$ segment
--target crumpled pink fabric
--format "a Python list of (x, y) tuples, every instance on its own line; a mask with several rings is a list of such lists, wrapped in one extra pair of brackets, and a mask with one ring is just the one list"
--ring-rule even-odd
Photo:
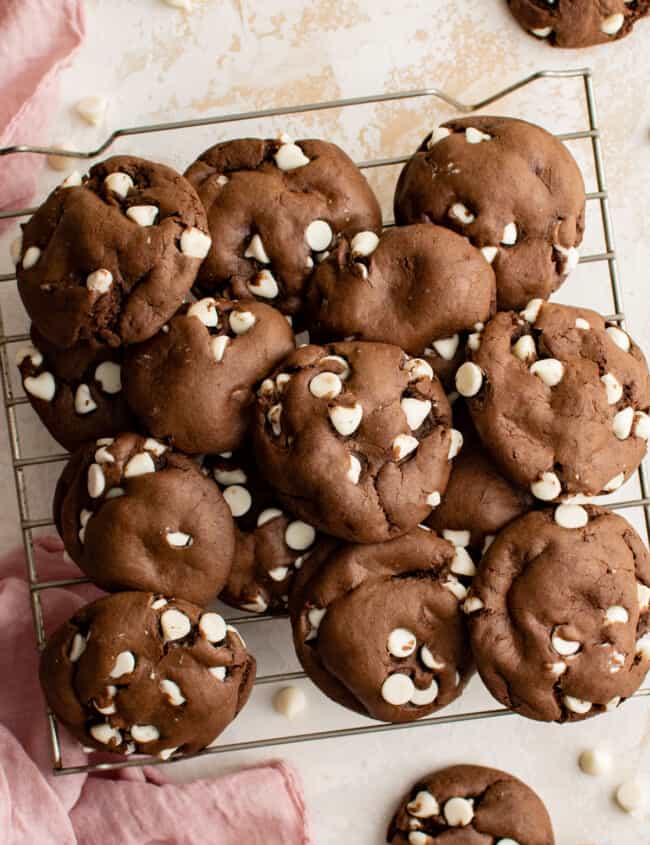
[[(0, 618), (2, 622), (0, 657), (0, 841), (5, 845), (122, 845), (307, 845), (311, 842), (301, 785), (294, 769), (280, 761), (273, 761), (218, 778), (179, 785), (167, 783), (162, 767), (130, 768), (98, 776), (77, 775), (53, 776), (43, 700), (38, 681), (38, 664), (23, 550), (19, 548), (0, 561)], [(81, 605), (101, 594), (95, 587), (85, 585), (41, 592), (47, 629), (50, 633)], [(61, 540), (52, 536), (35, 541), (35, 554), (39, 581), (75, 577), (79, 571), (63, 560)], [(61, 728), (60, 736), (64, 765), (86, 764), (86, 755), (76, 741)]]
[[(47, 131), (51, 117), (57, 105), (57, 80), (59, 72), (82, 40), (85, 30), (83, 0), (0, 0), (0, 148), (21, 143), (43, 145), (50, 141)], [(43, 156), (27, 154), (16, 154), (0, 157), (0, 210), (17, 208), (28, 204), (35, 191), (37, 175), (43, 163)]]

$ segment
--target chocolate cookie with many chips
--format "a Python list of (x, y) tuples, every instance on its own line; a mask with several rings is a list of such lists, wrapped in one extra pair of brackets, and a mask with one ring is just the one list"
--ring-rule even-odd
[(255, 385), (295, 348), (293, 333), (283, 314), (268, 305), (250, 300), (242, 302), (204, 298), (182, 309), (154, 338), (129, 349), (125, 364), (125, 391), (130, 406), (146, 431), (173, 444), (179, 450), (189, 453), (217, 453), (238, 447), (250, 423)]
[(164, 165), (129, 156), (116, 156), (94, 166), (85, 179), (73, 173), (55, 190), (23, 227), (22, 239), (16, 248), (18, 289), (28, 314), (41, 334), (58, 347), (71, 347), (80, 341), (97, 340), (115, 346), (143, 341), (152, 336), (181, 305), (210, 246), (205, 212), (194, 189), (179, 173)]
[(388, 229), (379, 238), (374, 232), (361, 232), (350, 239), (342, 238), (333, 254), (317, 268), (310, 282), (308, 293), (308, 324), (313, 337), (330, 340), (347, 338), (394, 343), (413, 355), (420, 355), (436, 341), (441, 351), (453, 358), (459, 343), (459, 332), (473, 332), (475, 325), (486, 321), (494, 314), (496, 298), (494, 273), (480, 252), (464, 238), (443, 227), (421, 224)]
[(47, 701), (58, 718), (83, 745), (127, 755), (134, 753), (156, 755), (165, 760), (177, 752), (193, 754), (211, 745), (247, 702), (255, 676), (255, 661), (239, 635), (219, 614), (205, 611), (187, 602), (144, 592), (125, 592), (100, 599), (80, 609), (48, 639), (40, 664), (41, 682)]
[(326, 347), (311, 345), (298, 348), (272, 377), (265, 379), (259, 388), (254, 431), (256, 452), (260, 469), (289, 511), (300, 519), (332, 535), (353, 542), (379, 542), (404, 534), (423, 520), (439, 502), (447, 484), (452, 459), (463, 443), (459, 433), (451, 429), (451, 415), (448, 401), (430, 366), (421, 359), (411, 359), (397, 346), (359, 341), (330, 344)]
[(630, 34), (635, 23), (650, 12), (650, 0), (555, 0), (508, 0), (509, 7), (513, 15), (523, 28), (539, 39), (544, 39), (553, 46), (568, 48), (579, 48), (608, 43)]
[(650, 429), (650, 375), (642, 352), (622, 329), (608, 324), (594, 311), (535, 300), (520, 314), (502, 311), (487, 325), (469, 359), (456, 371), (457, 392), (468, 398), (472, 417), (484, 445), (489, 449), (506, 476), (530, 490), (537, 498), (550, 502), (566, 495), (582, 494), (592, 496), (617, 490), (638, 466), (646, 453)]
[(543, 802), (531, 788), (513, 776), (502, 771), (474, 765), (455, 765), (423, 777), (409, 790), (389, 827), (386, 841), (392, 845), (441, 845), (452, 842), (461, 845), (547, 845), (554, 845), (555, 841), (550, 818)]
[(213, 243), (199, 274), (197, 285), (204, 294), (227, 293), (236, 298), (255, 297), (278, 307), (287, 314), (296, 314), (301, 308), (305, 285), (315, 265), (326, 256), (340, 235), (350, 237), (362, 230), (381, 231), (381, 213), (378, 203), (364, 176), (349, 157), (336, 145), (320, 140), (292, 140), (283, 135), (280, 140), (240, 139), (220, 143), (203, 153), (186, 172), (186, 177), (196, 189), (206, 209)]
[(173, 451), (155, 439), (133, 434), (123, 434), (115, 438), (103, 438), (77, 451), (65, 468), (57, 485), (54, 502), (54, 518), (68, 554), (97, 585), (109, 591), (136, 589), (165, 593), (203, 605), (212, 600), (225, 584), (229, 575), (234, 553), (234, 526), (230, 511), (219, 490), (188, 457)]
[(585, 191), (583, 179), (576, 162), (563, 144), (541, 127), (511, 118), (477, 116), (450, 121), (432, 131), (401, 172), (395, 194), (395, 218), (399, 225), (426, 222), (446, 226), (467, 237), (475, 247), (479, 247), (496, 273), (498, 310), (523, 308), (532, 297), (548, 298), (576, 266), (585, 223)]
[(526, 717), (544, 721), (576, 721), (613, 709), (636, 692), (650, 668), (650, 555), (629, 522), (603, 508), (565, 504), (552, 509), (529, 513), (512, 523), (500, 533), (484, 557), (463, 607), (469, 616), (472, 646), (479, 672), (491, 693), (504, 705)]
[(81, 341), (69, 349), (57, 349), (32, 326), (31, 333), (31, 344), (19, 348), (15, 356), (25, 392), (32, 406), (52, 436), (67, 450), (73, 451), (85, 442), (104, 436), (110, 436), (135, 428), (135, 420), (128, 407), (122, 388), (122, 350), (93, 340)]
[(455, 547), (421, 526), (406, 535), (385, 543), (361, 545), (347, 544), (331, 550), (319, 550), (309, 559), (297, 577), (289, 605), (297, 654), (307, 674), (325, 694), (341, 705), (373, 718), (390, 722), (411, 722), (442, 708), (459, 696), (473, 670), (463, 615), (460, 608), (459, 581), (455, 574)]

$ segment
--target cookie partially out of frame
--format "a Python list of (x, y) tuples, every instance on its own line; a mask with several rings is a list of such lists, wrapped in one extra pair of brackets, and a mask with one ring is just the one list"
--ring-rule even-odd
[(125, 362), (125, 392), (131, 408), (145, 430), (186, 453), (216, 453), (237, 448), (250, 424), (256, 384), (295, 348), (293, 333), (284, 316), (277, 310), (261, 302), (218, 300), (208, 297), (186, 306), (153, 338), (128, 350)]
[(426, 528), (418, 527), (406, 535), (386, 543), (359, 545), (345, 544), (331, 550), (318, 550), (299, 573), (291, 597), (290, 608), (296, 652), (307, 674), (323, 692), (339, 704), (376, 719), (391, 722), (410, 722), (444, 707), (459, 696), (473, 670), (463, 614), (460, 605), (465, 592), (455, 547)]
[(52, 436), (67, 450), (73, 451), (85, 442), (104, 436), (110, 436), (135, 428), (135, 420), (127, 405), (122, 385), (122, 371), (123, 351), (93, 340), (82, 341), (67, 349), (58, 349), (32, 327), (30, 344), (19, 348), (15, 354), (25, 392), (32, 406)]
[(433, 223), (445, 226), (467, 237), (474, 246), (480, 248), (496, 273), (498, 310), (523, 308), (532, 297), (548, 298), (576, 266), (585, 223), (585, 188), (581, 173), (571, 154), (561, 142), (541, 127), (513, 118), (477, 116), (448, 121), (429, 134), (401, 172), (395, 194), (395, 217), (398, 224)]
[(513, 522), (499, 534), (484, 557), (463, 606), (469, 617), (472, 646), (478, 669), (488, 689), (501, 703), (525, 717), (545, 721), (577, 721), (611, 710), (636, 692), (650, 668), (650, 557), (641, 539), (625, 519), (603, 508), (566, 504), (550, 509), (530, 513)]
[(196, 189), (207, 211), (212, 246), (200, 271), (196, 286), (205, 294), (227, 293), (235, 298), (256, 298), (273, 305), (289, 315), (297, 314), (301, 308), (306, 282), (316, 264), (326, 256), (340, 235), (351, 237), (358, 231), (381, 231), (381, 213), (377, 200), (362, 173), (348, 156), (336, 145), (322, 140), (292, 140), (283, 135), (280, 140), (242, 139), (223, 142), (207, 150), (187, 169), (186, 177)]
[(502, 312), (488, 323), (475, 349), (469, 351), (469, 360), (458, 369), (455, 379), (458, 392), (468, 398), (472, 418), (481, 438), (507, 476), (533, 493), (539, 499), (549, 501), (578, 494), (589, 496), (616, 491), (636, 469), (646, 453), (650, 429), (650, 377), (643, 353), (622, 329), (608, 324), (594, 311), (535, 300), (522, 313)]
[(126, 755), (134, 753), (156, 755), (165, 760), (177, 752), (192, 754), (215, 744), (216, 739), (241, 710), (249, 696), (255, 676), (255, 660), (238, 634), (218, 613), (206, 611), (187, 602), (145, 592), (125, 592), (97, 600), (79, 610), (49, 638), (41, 657), (40, 676), (46, 699), (57, 717), (83, 745)]
[(69, 347), (81, 341), (96, 340), (115, 346), (143, 341), (152, 336), (181, 305), (210, 246), (205, 212), (194, 189), (181, 175), (169, 167), (131, 156), (115, 156), (92, 167), (85, 179), (74, 172), (49, 197), (24, 226), (16, 254), (18, 289), (31, 321), (45, 338), (58, 347)]
[(163, 593), (203, 605), (212, 600), (223, 587), (229, 575), (234, 553), (234, 525), (228, 505), (216, 486), (204, 476), (192, 460), (154, 439), (134, 434), (123, 434), (115, 438), (103, 438), (78, 450), (65, 468), (57, 485), (54, 503), (54, 518), (68, 554), (97, 585), (109, 591), (136, 589)]
[(569, 48), (580, 48), (603, 44), (620, 39), (631, 33), (635, 23), (650, 12), (650, 0), (555, 0), (508, 0), (510, 11), (521, 26), (532, 35), (556, 47)]
[(513, 776), (502, 771), (475, 765), (456, 765), (437, 771), (418, 780), (404, 798), (388, 829), (387, 842), (393, 845), (444, 845), (451, 843), (462, 845), (554, 845), (555, 840), (549, 815), (543, 802), (531, 788)]

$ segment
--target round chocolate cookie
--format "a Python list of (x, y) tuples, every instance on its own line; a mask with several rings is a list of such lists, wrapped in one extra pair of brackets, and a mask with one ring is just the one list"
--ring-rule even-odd
[(474, 669), (458, 592), (461, 583), (455, 574), (455, 547), (424, 527), (417, 527), (406, 535), (384, 543), (342, 546), (312, 555), (298, 576), (289, 601), (296, 653), (307, 674), (327, 696), (344, 706), (375, 719), (388, 722), (414, 721), (447, 705), (459, 696)]
[(54, 502), (54, 518), (68, 554), (97, 585), (109, 591), (129, 589), (150, 590), (179, 597), (202, 605), (213, 599), (225, 584), (229, 575), (234, 553), (234, 526), (230, 511), (220, 492), (192, 460), (153, 439), (134, 434), (123, 434), (115, 438), (103, 438), (77, 451), (65, 468), (57, 485)]
[(464, 438), (463, 448), (454, 462), (449, 482), (439, 507), (433, 510), (426, 524), (463, 551), (458, 553), (462, 556), (469, 555), (472, 562), (477, 563), (501, 529), (533, 507), (534, 498), (528, 491), (513, 484), (502, 475), (482, 445), (466, 414), (454, 407), (454, 420)]
[(216, 453), (238, 447), (250, 423), (255, 385), (287, 355), (294, 349), (293, 333), (285, 317), (273, 307), (250, 300), (242, 302), (205, 298), (183, 308), (154, 338), (129, 349), (125, 363), (125, 390), (129, 405), (147, 432), (171, 442), (176, 448), (188, 453)]
[(498, 701), (525, 717), (545, 721), (577, 721), (615, 708), (638, 689), (650, 667), (650, 556), (632, 526), (621, 517), (599, 507), (565, 504), (552, 509), (528, 513), (502, 530), (484, 557), (463, 607), (470, 619), (472, 646), (481, 678)]
[(57, 349), (32, 326), (30, 344), (17, 349), (16, 358), (25, 392), (32, 406), (50, 433), (65, 449), (72, 451), (89, 440), (112, 435), (135, 428), (135, 421), (127, 405), (121, 383), (122, 361), (122, 350), (92, 340), (80, 342), (68, 349)]
[(650, 434), (650, 377), (642, 352), (619, 327), (606, 325), (602, 317), (590, 310), (533, 300), (521, 314), (501, 312), (487, 325), (469, 359), (456, 373), (457, 392), (469, 399), (470, 411), (480, 436), (508, 478), (530, 489), (536, 497), (549, 502), (567, 495), (582, 494), (592, 496), (617, 490), (636, 469), (644, 456)]
[(234, 298), (258, 297), (278, 307), (287, 314), (295, 314), (300, 310), (306, 282), (315, 264), (326, 256), (339, 235), (351, 236), (362, 230), (381, 231), (381, 213), (378, 203), (364, 176), (348, 156), (336, 145), (320, 140), (302, 140), (295, 143), (285, 135), (280, 140), (242, 139), (220, 143), (205, 152), (186, 172), (186, 177), (196, 188), (207, 211), (213, 244), (199, 274), (197, 285), (205, 293), (227, 292)]
[(387, 841), (391, 845), (472, 845), (554, 845), (555, 841), (551, 822), (544, 803), (532, 789), (510, 774), (494, 769), (473, 765), (455, 765), (428, 775), (416, 782), (404, 799), (388, 828)]
[(18, 288), (28, 314), (41, 334), (56, 346), (65, 348), (86, 340), (99, 340), (115, 346), (143, 341), (152, 336), (181, 305), (210, 246), (205, 212), (194, 189), (180, 174), (168, 167), (130, 156), (116, 156), (92, 167), (85, 180), (74, 172), (53, 192), (23, 228), (17, 267)]
[(134, 753), (157, 755), (166, 761), (177, 751), (189, 755), (216, 744), (215, 740), (246, 704), (255, 678), (255, 661), (237, 632), (217, 613), (207, 612), (190, 603), (145, 592), (126, 592), (102, 598), (80, 609), (49, 638), (41, 658), (40, 679), (48, 703), (58, 718), (83, 745), (127, 755)]
[(578, 247), (581, 242), (585, 223), (585, 191), (583, 179), (576, 162), (563, 144), (541, 127), (511, 118), (476, 116), (451, 121), (433, 130), (401, 172), (395, 194), (395, 216), (398, 224), (433, 223), (446, 226), (467, 237), (474, 246), (480, 248), (496, 274), (498, 310), (521, 308), (533, 297), (548, 298), (562, 283), (578, 262)]
[(300, 519), (332, 535), (354, 542), (380, 542), (406, 533), (425, 518), (438, 503), (446, 487), (453, 458), (462, 444), (462, 437), (451, 428), (451, 415), (448, 401), (430, 366), (421, 359), (411, 359), (397, 346), (366, 342), (342, 342), (323, 347), (311, 345), (299, 348), (283, 362), (281, 369), (263, 381), (259, 389), (254, 429), (256, 452), (260, 469), (290, 512)]
[(203, 461), (203, 472), (215, 480), (230, 508), (235, 521), (235, 554), (229, 578), (219, 598), (230, 605), (251, 612), (286, 613), (289, 592), (296, 574), (310, 555), (324, 542), (310, 525), (294, 518), (279, 507), (278, 498), (260, 474), (248, 444), (238, 452), (206, 457)]
[(582, 48), (606, 43), (622, 38), (630, 33), (635, 23), (650, 12), (650, 0), (557, 0), (508, 0), (509, 7), (513, 15), (523, 28), (539, 39), (543, 39), (553, 46), (565, 48)]
[(459, 344), (459, 331), (474, 331), (475, 324), (485, 322), (494, 314), (496, 298), (494, 273), (479, 251), (464, 238), (443, 227), (421, 224), (388, 229), (379, 238), (372, 232), (362, 232), (350, 239), (342, 238), (333, 254), (317, 268), (310, 282), (308, 294), (308, 323), (313, 336), (330, 340), (347, 338), (394, 343), (413, 355), (419, 355), (436, 340), (445, 356), (453, 358)]

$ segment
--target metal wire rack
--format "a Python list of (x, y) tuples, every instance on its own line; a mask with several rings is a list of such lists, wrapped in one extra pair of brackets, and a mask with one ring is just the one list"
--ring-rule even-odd
[[(589, 140), (597, 189), (587, 194), (587, 202), (598, 204), (605, 251), (581, 256), (580, 264), (605, 263), (615, 312), (607, 318), (624, 326), (625, 320), (602, 155), (591, 70), (584, 69), (539, 71), (478, 102), (465, 104), (435, 87), (214, 116), (198, 119), (118, 129), (95, 149), (84, 152), (23, 145), (0, 149), (0, 156), (11, 154), (54, 154), (79, 159), (91, 159), (106, 151), (118, 138), (219, 125), (234, 125), (242, 121), (257, 120), (372, 104), (418, 99), (434, 99), (445, 104), (458, 113), (474, 113), (498, 102), (516, 91), (543, 79), (582, 79), (588, 125), (584, 130), (556, 135), (563, 142), (584, 139)], [(0, 369), (22, 536), (25, 549), (33, 618), (38, 649), (42, 650), (46, 640), (41, 594), (46, 590), (88, 582), (87, 578), (41, 581), (38, 575), (33, 546), (35, 530), (53, 527), (52, 518), (31, 518), (25, 469), (65, 461), (67, 453), (28, 455), (23, 452), (17, 409), (29, 401), (24, 395), (16, 393), (12, 384), (8, 346), (30, 339), (27, 334), (6, 334), (4, 318), (0, 307)], [(174, 755), (169, 762), (196, 756), (266, 748), (318, 740), (339, 738), (491, 718), (509, 715), (509, 711), (503, 708), (429, 717), (407, 724), (373, 724), (224, 744), (192, 755)], [(67, 774), (164, 763), (157, 758), (122, 759), (79, 766), (64, 766), (56, 716), (46, 710), (53, 758), (54, 774)], [(637, 472), (641, 497), (632, 500), (607, 504), (612, 509), (642, 508), (647, 531), (650, 538), (650, 489), (644, 466)], [(397, 157), (377, 158), (356, 162), (361, 169), (390, 167), (404, 162), (410, 157), (408, 153)], [(305, 677), (303, 671), (259, 675), (255, 685), (292, 681)], [(260, 625), (277, 618), (269, 615), (230, 615), (227, 622), (238, 625)], [(0, 218), (18, 218), (33, 214), (35, 207), (0, 212)], [(15, 283), (15, 273), (0, 275), (0, 283)], [(639, 690), (637, 696), (650, 696), (649, 687)]]

